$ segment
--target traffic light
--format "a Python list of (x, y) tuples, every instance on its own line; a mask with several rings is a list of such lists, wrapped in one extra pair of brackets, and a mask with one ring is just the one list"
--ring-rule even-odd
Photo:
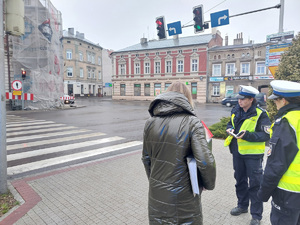
[(193, 7), (193, 13), (194, 19), (193, 17), (194, 23), (194, 33), (204, 32), (202, 31), (204, 31), (203, 16), (203, 5), (201, 5)]
[(157, 30), (158, 30), (157, 34), (160, 40), (162, 39), (166, 39), (166, 32), (164, 18), (162, 15), (161, 17), (157, 17), (156, 20)]
[(26, 70), (25, 69), (21, 69), (22, 71), (22, 79), (25, 80), (26, 76)]

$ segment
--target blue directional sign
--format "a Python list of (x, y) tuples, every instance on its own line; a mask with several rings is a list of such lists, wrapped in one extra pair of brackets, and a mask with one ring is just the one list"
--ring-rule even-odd
[(229, 10), (222, 10), (224, 11), (220, 11), (215, 13), (210, 14), (211, 18), (211, 27), (214, 27), (221, 26), (229, 24)]
[(168, 32), (169, 36), (181, 34), (182, 32), (181, 23), (179, 20), (178, 22), (174, 22), (174, 23), (167, 24), (168, 30)]

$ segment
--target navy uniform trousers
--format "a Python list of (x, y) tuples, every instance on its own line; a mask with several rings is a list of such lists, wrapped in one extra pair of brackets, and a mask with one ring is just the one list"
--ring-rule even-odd
[(263, 206), (263, 202), (258, 199), (257, 194), (260, 187), (260, 183), (262, 178), (263, 173), (262, 164), (262, 158), (250, 158), (240, 157), (235, 154), (233, 156), (233, 160), (234, 176), (236, 180), (236, 195), (238, 199), (238, 207), (246, 210), (249, 206), (249, 200), (251, 201), (250, 212), (253, 219), (261, 220), (262, 218)]

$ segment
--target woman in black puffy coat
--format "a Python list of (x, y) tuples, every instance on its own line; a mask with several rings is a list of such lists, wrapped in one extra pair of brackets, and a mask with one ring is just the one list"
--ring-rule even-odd
[(196, 161), (197, 167), (201, 177), (201, 186), (208, 190), (213, 190), (215, 185), (216, 171), (215, 161), (211, 151), (208, 147), (204, 128), (201, 122), (195, 115), (191, 93), (187, 86), (179, 82), (177, 82), (169, 86), (166, 93), (160, 95), (149, 105), (149, 112), (151, 116), (146, 122), (144, 130), (144, 137), (142, 158), (149, 181), (149, 198), (148, 202), (149, 222), (150, 225), (159, 224), (194, 224), (199, 225), (203, 224), (201, 205), (201, 189), (200, 194), (194, 197), (191, 184), (187, 162), (187, 156), (193, 155)]

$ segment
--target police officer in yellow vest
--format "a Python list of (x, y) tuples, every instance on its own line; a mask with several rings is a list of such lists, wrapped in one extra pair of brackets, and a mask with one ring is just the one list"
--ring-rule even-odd
[[(234, 176), (236, 180), (236, 194), (238, 201), (236, 207), (231, 210), (230, 214), (236, 216), (248, 212), (249, 200), (251, 201), (250, 211), (252, 218), (250, 225), (259, 225), (262, 218), (263, 206), (263, 202), (258, 198), (257, 193), (259, 189), (263, 171), (262, 167), (262, 163), (265, 150), (265, 141), (269, 141), (269, 135), (265, 130), (266, 127), (270, 127), (271, 123), (267, 113), (265, 110), (257, 106), (255, 95), (259, 93), (257, 89), (251, 86), (246, 86), (240, 85), (240, 89), (238, 97), (238, 104), (231, 110), (231, 119), (227, 126), (228, 137), (225, 141), (225, 146), (229, 145), (230, 151), (233, 156), (233, 160)], [(233, 136), (240, 133), (241, 132), (240, 136)]]
[(272, 209), (270, 218), (272, 225), (300, 225), (300, 150), (299, 152), (300, 144), (300, 83), (280, 80), (275, 80), (270, 83), (273, 89), (273, 94), (268, 98), (274, 100), (274, 101), (279, 111), (275, 117), (275, 122), (272, 124), (270, 134), (270, 148), (267, 153), (268, 158), (258, 196), (262, 201), (267, 202), (272, 195), (272, 202), (271, 200)]

